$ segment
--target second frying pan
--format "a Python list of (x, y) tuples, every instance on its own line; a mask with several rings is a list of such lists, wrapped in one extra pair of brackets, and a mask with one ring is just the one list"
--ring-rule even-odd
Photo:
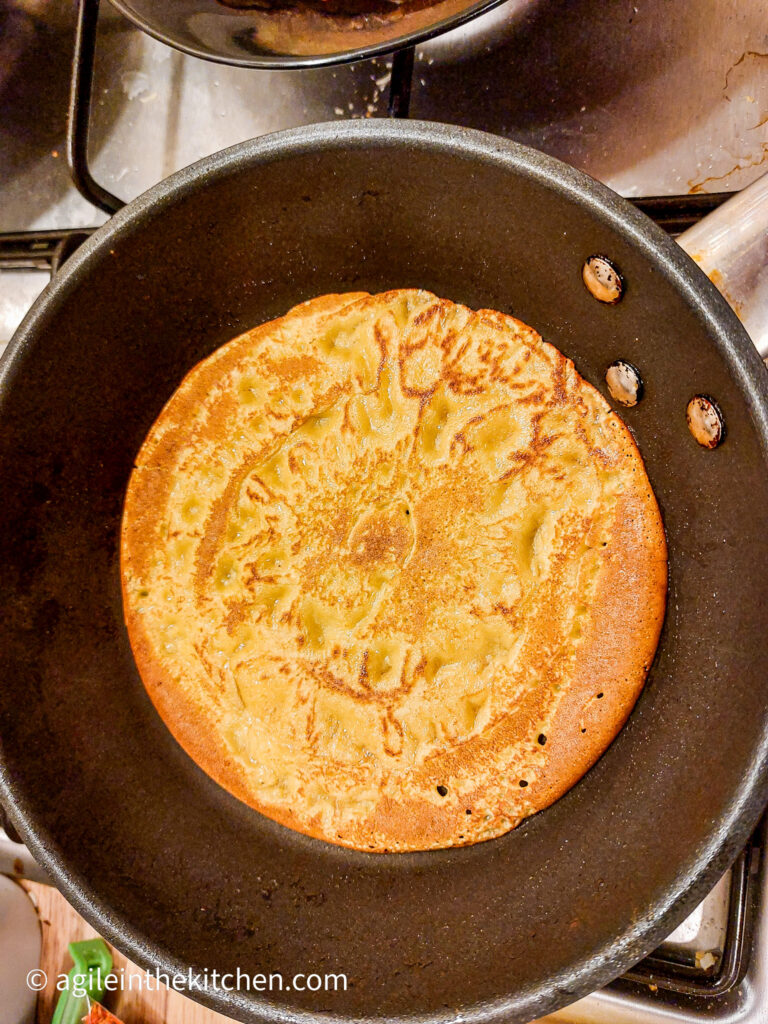
[(112, 0), (114, 6), (143, 30), (171, 46), (198, 57), (232, 65), (275, 69), (324, 66), (369, 58), (415, 44), (459, 26), (503, 2), (499, 0), (224, 0), (133, 0)]
[[(765, 369), (737, 319), (714, 287), (679, 248), (625, 201), (568, 166), (498, 138), (430, 124), (378, 122), (317, 126), (248, 142), (179, 172), (127, 206), (83, 246), (37, 302), (10, 347), (0, 372), (0, 687), (1, 794), (15, 825), (70, 901), (109, 939), (147, 969), (282, 974), (288, 989), (266, 992), (214, 982), (190, 994), (243, 1021), (300, 1021), (331, 1013), (338, 1020), (526, 1022), (605, 984), (653, 948), (709, 889), (743, 844), (765, 804), (768, 654), (764, 642), (768, 411)], [(579, 372), (601, 389), (607, 364), (624, 357), (641, 368), (647, 396), (623, 415), (636, 436), (664, 515), (670, 554), (669, 607), (658, 656), (630, 721), (598, 764), (562, 800), (502, 838), (464, 849), (402, 855), (367, 855), (309, 840), (262, 817), (222, 791), (181, 752), (153, 709), (135, 669), (122, 620), (117, 549), (123, 495), (135, 454), (155, 417), (188, 368), (232, 336), (321, 292), (417, 286), (467, 305), (513, 311), (574, 359)], [(701, 391), (716, 398), (727, 420), (727, 440), (713, 452), (699, 448), (686, 428), (685, 403)], [(583, 260), (594, 252), (609, 255), (625, 275), (626, 295), (615, 307), (597, 303), (580, 280)], [(306, 972), (346, 974), (347, 991), (307, 991), (289, 980)]]

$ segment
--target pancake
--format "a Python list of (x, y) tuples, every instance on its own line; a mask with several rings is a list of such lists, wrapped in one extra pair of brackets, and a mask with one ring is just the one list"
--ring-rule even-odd
[(321, 296), (227, 343), (191, 371), (162, 411), (138, 454), (125, 499), (121, 541), (121, 569), (126, 622), (139, 673), (161, 717), (186, 752), (222, 786), (272, 820), (328, 842), (369, 851), (419, 850), (469, 844), (501, 835), (572, 787), (614, 740), (641, 690), (656, 647), (666, 604), (666, 548), (661, 516), (640, 455), (627, 427), (567, 358), (524, 323), (496, 311), (472, 311), (422, 290)]

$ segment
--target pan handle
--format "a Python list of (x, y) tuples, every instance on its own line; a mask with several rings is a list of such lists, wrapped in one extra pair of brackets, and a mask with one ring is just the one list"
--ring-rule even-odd
[(678, 237), (677, 241), (704, 271), (730, 304), (745, 327), (762, 357), (768, 358), (768, 174), (765, 174)]
[(0, 805), (0, 874), (9, 876), (15, 879), (21, 878), (46, 884), (52, 884), (49, 877), (42, 867), (38, 865), (27, 848), (23, 843), (7, 815), (4, 808)]

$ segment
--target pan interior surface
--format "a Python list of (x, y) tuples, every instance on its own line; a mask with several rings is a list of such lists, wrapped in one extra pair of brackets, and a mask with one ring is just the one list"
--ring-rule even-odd
[[(764, 806), (767, 709), (763, 608), (768, 597), (768, 538), (754, 509), (767, 503), (765, 369), (724, 301), (672, 242), (601, 186), (548, 158), (486, 135), (431, 125), (367, 123), (316, 127), (243, 144), (168, 179), (120, 213), (81, 250), (37, 303), (4, 360), (0, 380), (0, 536), (2, 797), (19, 829), (71, 901), (109, 938), (145, 967), (272, 974), (346, 974), (347, 990), (228, 991), (212, 986), (194, 996), (242, 1020), (299, 1020), (312, 1010), (341, 1018), (530, 1020), (606, 983), (648, 952), (703, 895), (737, 852)], [(629, 722), (599, 763), (557, 803), (501, 839), (461, 849), (374, 857), (294, 834), (250, 810), (213, 783), (176, 745), (149, 702), (132, 658), (122, 616), (118, 556), (122, 501), (135, 454), (164, 404), (188, 369), (229, 338), (321, 292), (416, 287), (468, 305), (512, 312), (557, 346), (603, 394), (605, 367), (622, 357), (640, 368), (647, 390), (642, 403), (621, 413), (636, 437), (667, 526), (670, 561), (669, 610), (656, 662)], [(685, 403), (695, 393), (712, 394), (726, 417), (728, 438), (715, 452), (697, 447), (686, 428)], [(627, 293), (616, 307), (597, 303), (581, 282), (582, 263), (593, 253), (609, 255), (624, 275)]]

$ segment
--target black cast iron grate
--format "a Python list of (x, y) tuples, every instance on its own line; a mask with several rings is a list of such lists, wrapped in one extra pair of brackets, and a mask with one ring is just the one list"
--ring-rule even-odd
[(756, 873), (754, 869), (759, 853), (755, 835), (734, 863), (731, 870), (726, 929), (723, 947), (715, 963), (709, 968), (700, 967), (695, 953), (676, 953), (663, 947), (645, 958), (623, 976), (617, 984), (635, 989), (639, 987), (657, 989), (678, 995), (708, 999), (728, 993), (742, 981), (748, 965), (752, 919), (751, 909), (754, 903)]
[[(695, 956), (662, 949), (645, 958), (616, 983), (625, 989), (652, 988), (680, 996), (710, 999), (727, 993), (740, 983), (746, 970), (749, 950), (750, 909), (754, 902), (754, 873), (751, 868), (757, 849), (753, 839), (732, 867), (726, 932), (722, 950), (717, 962), (708, 968), (700, 967)], [(81, 195), (95, 207), (111, 215), (123, 207), (125, 202), (104, 188), (92, 174), (88, 158), (93, 79), (100, 0), (79, 0), (72, 71), (67, 136), (67, 159), (73, 182)], [(96, 228), (0, 233), (0, 270), (44, 270), (53, 274)], [(634, 204), (673, 236), (681, 233), (724, 202), (732, 193), (659, 196), (633, 199)], [(416, 47), (406, 46), (393, 52), (388, 108), (389, 117), (407, 118), (409, 113)]]

